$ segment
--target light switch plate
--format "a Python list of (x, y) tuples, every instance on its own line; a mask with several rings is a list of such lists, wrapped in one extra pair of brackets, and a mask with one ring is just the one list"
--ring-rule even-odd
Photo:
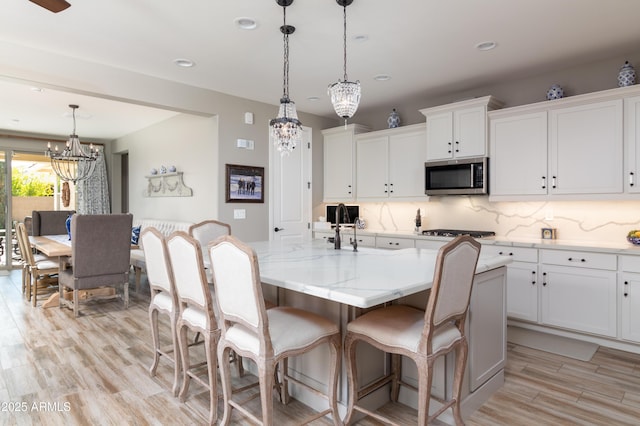
[(245, 219), (246, 217), (246, 210), (244, 209), (234, 209), (234, 219)]
[(244, 119), (245, 124), (253, 124), (254, 120), (254, 117), (252, 112), (245, 112)]

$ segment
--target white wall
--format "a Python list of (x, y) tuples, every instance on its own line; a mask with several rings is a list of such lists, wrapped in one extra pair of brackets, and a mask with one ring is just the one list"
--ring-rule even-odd
[[(218, 170), (220, 166), (218, 160), (218, 121), (216, 116), (211, 118), (182, 114), (165, 121), (117, 140), (112, 145), (112, 163), (117, 163), (117, 154), (125, 152), (129, 153), (129, 209), (135, 218), (154, 218), (196, 222), (201, 220), (218, 217)], [(172, 165), (184, 174), (184, 183), (193, 190), (193, 197), (144, 197), (143, 193), (147, 187), (149, 181), (144, 177), (149, 175), (152, 168), (159, 170), (162, 165), (168, 167)], [(112, 188), (117, 188), (119, 184), (113, 184)], [(116, 198), (118, 191), (113, 191)]]

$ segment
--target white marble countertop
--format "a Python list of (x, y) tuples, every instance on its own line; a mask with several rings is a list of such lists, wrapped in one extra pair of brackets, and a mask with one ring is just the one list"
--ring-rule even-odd
[[(268, 284), (356, 307), (367, 308), (428, 289), (432, 286), (437, 250), (421, 249), (409, 249), (393, 250), (359, 247), (357, 252), (353, 252), (351, 246), (345, 244), (341, 250), (336, 250), (321, 239), (303, 243), (257, 242), (249, 243), (257, 253), (260, 270), (261, 281)], [(480, 273), (503, 266), (511, 262), (506, 256), (481, 256), (475, 273)]]
[[(576, 250), (618, 254), (640, 255), (640, 246), (636, 246), (622, 239), (618, 242), (606, 241), (575, 240), (557, 239), (551, 240), (536, 238), (525, 238), (498, 236), (484, 238), (477, 240), (483, 244), (492, 244), (505, 246), (559, 249), (566, 250)], [(449, 241), (452, 237), (441, 237), (427, 236), (413, 232), (405, 231), (393, 231), (366, 229), (364, 230), (357, 230), (357, 235), (365, 235), (389, 237), (437, 241)], [(354, 232), (350, 229), (340, 231), (342, 235), (347, 235), (351, 236)], [(329, 232), (329, 230), (316, 230), (316, 232)]]

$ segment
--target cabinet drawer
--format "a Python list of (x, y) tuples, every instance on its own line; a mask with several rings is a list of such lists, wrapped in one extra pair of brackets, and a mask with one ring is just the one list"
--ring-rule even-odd
[[(367, 235), (357, 235), (356, 237), (358, 245), (362, 246), (371, 247), (375, 247), (376, 245), (376, 238), (375, 236)], [(346, 235), (344, 236), (341, 235), (341, 240), (343, 237), (346, 241), (350, 241), (353, 237), (352, 235), (347, 237)]]
[(640, 256), (624, 255), (619, 255), (619, 270), (627, 272), (636, 272), (640, 273)]
[(538, 262), (538, 249), (534, 248), (488, 245), (482, 245), (481, 254), (488, 256), (507, 256), (513, 259), (513, 261), (524, 262), (530, 262), (534, 263)]
[(411, 248), (415, 248), (415, 241), (412, 239), (401, 238), (385, 237), (376, 237), (376, 247), (381, 248), (396, 249)]
[(614, 254), (597, 253), (587, 252), (544, 249), (540, 251), (540, 262), (544, 264), (549, 264), (565, 266), (579, 267), (608, 270), (616, 270), (617, 266), (617, 256)]

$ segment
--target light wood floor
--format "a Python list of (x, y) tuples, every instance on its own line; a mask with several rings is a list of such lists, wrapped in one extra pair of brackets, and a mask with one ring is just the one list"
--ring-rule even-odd
[[(208, 406), (208, 395), (193, 381), (187, 406), (170, 395), (171, 368), (161, 361), (156, 378), (150, 378), (147, 370), (151, 360), (149, 325), (147, 311), (148, 295), (133, 299), (129, 309), (124, 311), (122, 301), (109, 301), (83, 306), (80, 318), (74, 319), (70, 310), (32, 308), (21, 296), (19, 271), (0, 278), (0, 425), (199, 425)], [(467, 425), (640, 425), (640, 355), (600, 348), (590, 362), (583, 362), (519, 346), (509, 345), (505, 386), (467, 420)], [(286, 407), (274, 402), (277, 425), (292, 424), (310, 412), (302, 403), (294, 401)], [(400, 424), (416, 424), (415, 411), (399, 404), (389, 404), (381, 410), (393, 414)], [(236, 414), (231, 424), (240, 425), (250, 424)], [(370, 426), (379, 423), (365, 419), (357, 425)], [(327, 425), (328, 421), (318, 420), (314, 425)], [(257, 400), (252, 402), (257, 413), (259, 409)]]

